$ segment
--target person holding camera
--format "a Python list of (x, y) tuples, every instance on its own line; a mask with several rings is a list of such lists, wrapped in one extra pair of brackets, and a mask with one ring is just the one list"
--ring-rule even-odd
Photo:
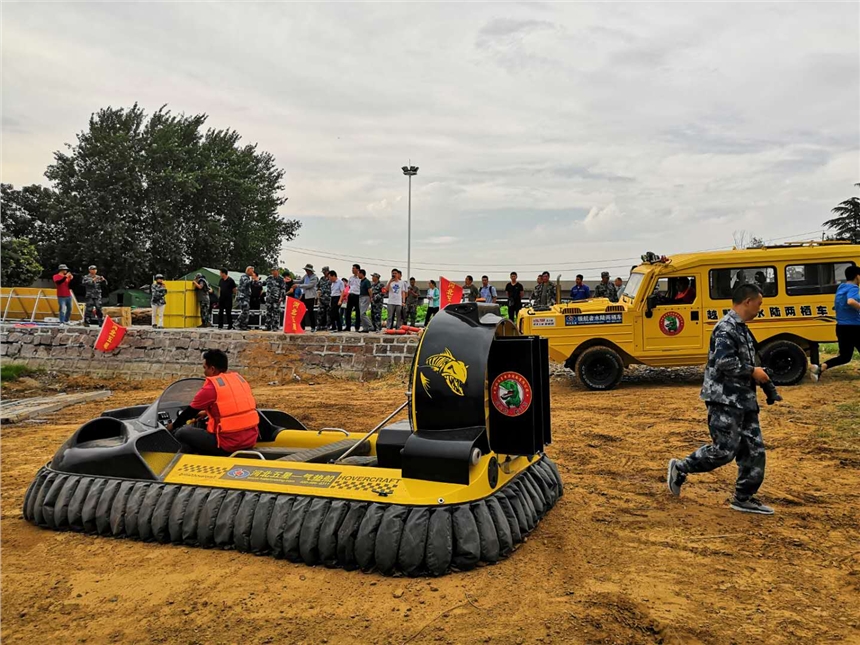
[(102, 276), (97, 274), (97, 267), (91, 264), (88, 268), (88, 274), (83, 277), (82, 283), (85, 289), (85, 306), (84, 325), (87, 326), (91, 323), (97, 322), (100, 326), (103, 320), (102, 303), (102, 294), (101, 285), (107, 285), (107, 280)]
[(756, 284), (742, 284), (733, 291), (732, 308), (715, 326), (712, 335), (701, 395), (708, 409), (708, 423), (712, 444), (703, 446), (682, 460), (670, 459), (668, 467), (667, 482), (670, 492), (676, 496), (680, 496), (681, 488), (689, 474), (712, 471), (733, 461), (737, 461), (738, 471), (734, 496), (730, 503), (732, 509), (743, 512), (771, 515), (775, 511), (753, 497), (763, 483), (765, 468), (765, 448), (759, 423), (759, 408), (756, 396), (756, 386), (766, 386), (770, 380), (768, 374), (758, 365), (755, 340), (746, 323), (755, 319), (762, 305), (762, 291)]

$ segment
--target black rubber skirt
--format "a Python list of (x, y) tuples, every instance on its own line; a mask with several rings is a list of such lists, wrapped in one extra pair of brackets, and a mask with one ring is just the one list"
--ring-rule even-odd
[(493, 495), (475, 502), (439, 507), (413, 506), (170, 484), (61, 473), (42, 467), (25, 494), (23, 517), (39, 527), (207, 548), (218, 547), (286, 559), (293, 562), (394, 575), (431, 576), (472, 569), (480, 563), (494, 563), (510, 555), (563, 493), (562, 481), (554, 463), (544, 456)]

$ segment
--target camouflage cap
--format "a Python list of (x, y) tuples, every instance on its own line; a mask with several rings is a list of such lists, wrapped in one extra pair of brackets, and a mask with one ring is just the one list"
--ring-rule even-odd
[(164, 279), (164, 278), (163, 274), (159, 274), (161, 273), (157, 274), (156, 273), (155, 278), (156, 280), (160, 279)]
[(607, 278), (611, 275), (610, 274), (608, 271), (604, 271), (601, 273), (601, 277), (605, 277)]
[(373, 277), (379, 278), (381, 277), (380, 274), (375, 272), (370, 276)]
[(330, 269), (328, 266), (324, 266), (321, 268), (321, 272), (324, 274), (328, 273)]
[(88, 270), (95, 270), (97, 269), (96, 265), (90, 265), (88, 268)]
[(197, 274), (196, 272), (195, 278), (200, 278), (204, 277), (203, 274), (198, 272)]

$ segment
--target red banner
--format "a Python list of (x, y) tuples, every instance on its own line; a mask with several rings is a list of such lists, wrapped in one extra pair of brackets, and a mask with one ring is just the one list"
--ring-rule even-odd
[(290, 334), (300, 334), (304, 333), (304, 329), (302, 329), (301, 324), (307, 308), (301, 300), (287, 296), (286, 301), (284, 321), (283, 332)]
[(455, 283), (451, 282), (442, 276), (440, 279), (440, 308), (444, 309), (449, 304), (456, 304), (461, 302), (463, 297), (463, 288)]
[(117, 348), (126, 334), (127, 328), (115, 323), (109, 316), (105, 316), (103, 324), (99, 334), (96, 340), (94, 349), (103, 352), (109, 352)]

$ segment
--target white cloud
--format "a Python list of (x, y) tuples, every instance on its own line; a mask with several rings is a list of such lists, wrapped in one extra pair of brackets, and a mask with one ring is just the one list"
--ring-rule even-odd
[(44, 169), (98, 108), (139, 103), (151, 111), (166, 103), (177, 112), (209, 114), (209, 127), (230, 127), (273, 154), (286, 171), (284, 215), (304, 220), (296, 245), (349, 256), (359, 243), (367, 255), (405, 263), (407, 181), (399, 168), (410, 160), (421, 169), (412, 182), (412, 263), (421, 278), (458, 264), (449, 274), (499, 272), (546, 263), (547, 270), (609, 258), (639, 257), (646, 249), (667, 252), (731, 245), (731, 230), (745, 229), (767, 239), (810, 230), (829, 217), (830, 207), (851, 195), (860, 172), (860, 6), (834, 3), (529, 4), (94, 3), (16, 3), (3, 5), (3, 180), (18, 185), (44, 181)]

